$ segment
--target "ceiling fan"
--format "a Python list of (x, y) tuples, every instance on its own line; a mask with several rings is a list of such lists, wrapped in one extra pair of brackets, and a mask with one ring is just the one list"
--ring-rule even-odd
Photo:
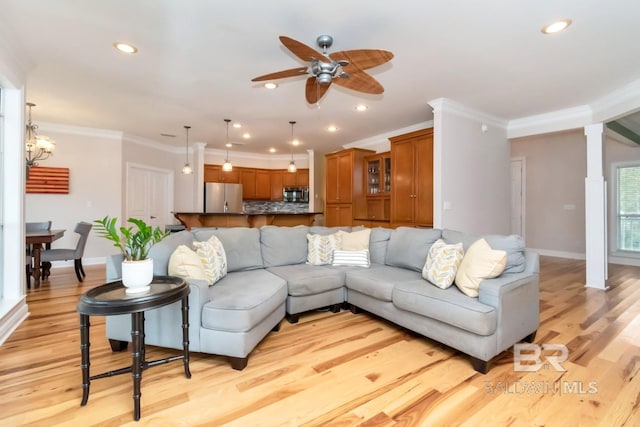
[(252, 81), (263, 81), (305, 75), (310, 75), (306, 82), (305, 94), (307, 102), (311, 105), (319, 101), (333, 83), (349, 89), (370, 94), (380, 94), (384, 92), (383, 86), (364, 70), (386, 63), (393, 58), (393, 53), (385, 50), (367, 49), (360, 49), (335, 52), (327, 55), (327, 50), (333, 43), (333, 37), (326, 35), (317, 36), (317, 45), (322, 48), (323, 54), (300, 42), (285, 36), (278, 37), (283, 45), (304, 62), (310, 62), (308, 66), (294, 68), (260, 76), (252, 79)]

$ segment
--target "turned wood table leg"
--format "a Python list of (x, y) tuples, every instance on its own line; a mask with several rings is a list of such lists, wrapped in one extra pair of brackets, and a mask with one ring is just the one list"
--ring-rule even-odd
[(135, 422), (140, 419), (140, 406), (141, 388), (142, 366), (144, 362), (143, 357), (143, 334), (144, 312), (132, 313), (132, 327), (131, 331), (132, 339), (132, 364), (131, 368), (133, 383), (134, 418)]
[(182, 312), (182, 320), (183, 342), (183, 362), (185, 371), (185, 375), (187, 378), (191, 378), (191, 375), (189, 365), (189, 313), (188, 296), (185, 296), (182, 300), (181, 308)]
[(80, 346), (81, 350), (81, 360), (82, 382), (83, 398), (82, 396), (81, 406), (85, 406), (88, 400), (90, 383), (90, 357), (89, 350), (90, 346), (89, 337), (89, 330), (90, 324), (88, 315), (80, 314), (80, 328), (81, 342)]

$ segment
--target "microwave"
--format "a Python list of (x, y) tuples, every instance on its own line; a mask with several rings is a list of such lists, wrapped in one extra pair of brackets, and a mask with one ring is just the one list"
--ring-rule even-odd
[(309, 187), (283, 187), (283, 202), (308, 203), (309, 201)]

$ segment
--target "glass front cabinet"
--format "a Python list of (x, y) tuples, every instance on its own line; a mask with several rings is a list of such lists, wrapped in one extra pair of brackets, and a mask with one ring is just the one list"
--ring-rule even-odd
[(378, 225), (385, 226), (385, 224), (375, 224), (379, 221), (385, 222), (390, 220), (390, 205), (391, 179), (391, 159), (390, 152), (385, 152), (365, 157), (365, 187), (367, 199), (367, 220), (375, 222), (369, 225), (374, 226)]

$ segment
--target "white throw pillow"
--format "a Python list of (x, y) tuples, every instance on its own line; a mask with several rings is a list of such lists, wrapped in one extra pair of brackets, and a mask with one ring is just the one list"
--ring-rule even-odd
[(168, 273), (170, 276), (174, 276), (186, 279), (195, 279), (208, 281), (203, 265), (197, 253), (185, 245), (179, 245), (174, 251), (170, 257), (168, 265)]
[(468, 249), (461, 262), (455, 277), (455, 284), (462, 292), (471, 297), (477, 297), (480, 282), (484, 279), (494, 278), (500, 275), (505, 270), (507, 255), (506, 251), (492, 249), (484, 238), (473, 243)]
[(463, 243), (451, 244), (446, 244), (443, 239), (438, 239), (431, 247), (428, 253), (426, 261), (422, 271), (422, 277), (441, 289), (447, 289), (452, 285), (455, 279), (458, 268), (464, 256)]
[(227, 274), (227, 265), (226, 254), (223, 245), (217, 236), (213, 235), (206, 241), (194, 241), (193, 245), (199, 257), (204, 269), (206, 277), (209, 282), (210, 286), (214, 284), (221, 279)]
[(331, 264), (333, 258), (333, 254), (336, 249), (339, 249), (342, 241), (341, 237), (337, 232), (329, 235), (307, 234), (308, 246), (307, 264), (316, 265), (326, 265)]
[(342, 241), (342, 246), (338, 249), (345, 250), (351, 250), (355, 251), (362, 250), (369, 250), (369, 244), (371, 229), (365, 228), (366, 229), (350, 232), (340, 231), (336, 232), (341, 235)]
[(333, 254), (333, 259), (332, 266), (353, 266), (369, 268), (370, 266), (369, 253), (368, 248), (364, 250), (335, 250)]

